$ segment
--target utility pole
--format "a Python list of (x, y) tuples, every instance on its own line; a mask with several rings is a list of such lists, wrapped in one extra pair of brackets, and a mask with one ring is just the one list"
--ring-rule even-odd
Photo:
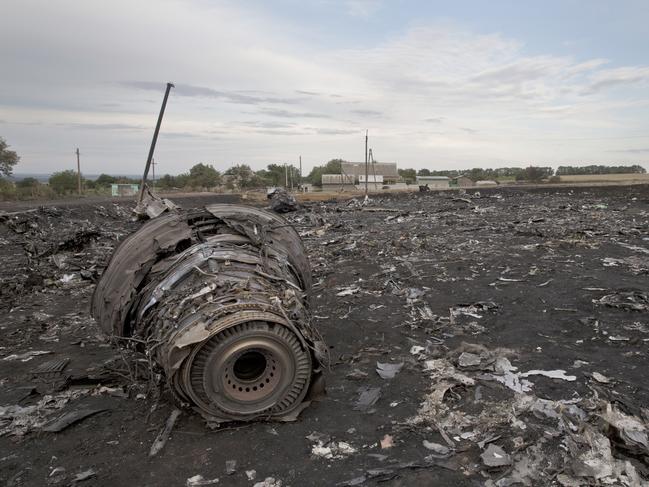
[(155, 160), (156, 159), (152, 158), (151, 167), (152, 165), (152, 189), (155, 190), (155, 180), (156, 182), (155, 173), (155, 164), (156, 166)]
[(302, 188), (302, 163), (301, 154), (299, 157), (299, 184), (298, 186), (301, 190)]
[(79, 148), (76, 149), (77, 165), (77, 169), (78, 189), (78, 193), (80, 197), (82, 194), (81, 171), (80, 173), (80, 153)]
[(368, 178), (369, 174), (368, 167), (368, 132), (366, 129), (365, 146), (365, 196), (367, 199), (368, 195)]
[(141, 204), (144, 196), (144, 189), (148, 174), (153, 158), (154, 151), (161, 125), (170, 90), (174, 85), (171, 83), (167, 83), (166, 89), (162, 104), (152, 140), (144, 172), (142, 178), (138, 204)]
[(285, 168), (285, 188), (288, 189), (288, 172), (287, 165), (286, 163), (284, 164)]

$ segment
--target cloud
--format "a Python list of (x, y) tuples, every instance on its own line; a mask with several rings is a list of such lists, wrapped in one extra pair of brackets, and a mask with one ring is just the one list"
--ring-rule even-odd
[(354, 134), (358, 135), (358, 130), (343, 129), (327, 128), (316, 128), (315, 133), (323, 135), (349, 135)]
[[(211, 98), (222, 100), (231, 103), (248, 105), (273, 104), (293, 104), (298, 103), (301, 99), (286, 97), (262, 96), (254, 96), (239, 92), (231, 92), (213, 89), (212, 88), (182, 84), (176, 84), (172, 90), (174, 95), (190, 97)], [(144, 90), (155, 91), (163, 94), (166, 85), (157, 82), (143, 81), (125, 81), (121, 83), (124, 86)]]
[(593, 73), (591, 77), (591, 83), (585, 88), (584, 92), (588, 94), (598, 92), (613, 87), (621, 85), (635, 84), (649, 81), (649, 67), (639, 67), (623, 67), (603, 70)]
[(606, 152), (619, 153), (638, 154), (649, 153), (649, 148), (631, 148), (627, 149), (623, 149), (609, 150)]
[(240, 126), (241, 125), (258, 128), (274, 129), (283, 128), (291, 128), (296, 127), (296, 123), (292, 123), (273, 121), (246, 121), (244, 122), (240, 122)]
[(383, 2), (380, 0), (346, 0), (345, 5), (347, 13), (352, 16), (366, 19), (375, 14), (382, 6)]
[(367, 109), (356, 109), (351, 111), (352, 113), (364, 116), (371, 117), (378, 117), (383, 116), (383, 112), (375, 110)]
[(263, 109), (260, 111), (266, 115), (275, 117), (288, 118), (329, 118), (329, 116), (325, 114), (320, 113), (300, 112), (295, 112), (279, 109)]
[(71, 129), (92, 130), (142, 130), (148, 128), (140, 125), (129, 124), (123, 123), (58, 123), (56, 125)]
[[(321, 30), (308, 19), (278, 13), (281, 9), (255, 8), (234, 0), (171, 2), (113, 0), (110, 9), (100, 8), (96, 2), (40, 1), (37, 16), (31, 2), (10, 2), (3, 13), (14, 20), (0, 29), (0, 56), (3, 60), (2, 133), (23, 155), (23, 168), (58, 169), (69, 162), (69, 151), (83, 140), (86, 166), (100, 169), (107, 159), (116, 170), (129, 170), (132, 157), (146, 152), (167, 80), (176, 82), (165, 116), (155, 158), (182, 172), (198, 160), (245, 161), (258, 168), (271, 161), (303, 154), (306, 161), (324, 161), (336, 156), (355, 159), (359, 142), (350, 136), (369, 129), (373, 147), (381, 156), (411, 167), (528, 162), (531, 154), (545, 161), (599, 160), (614, 150), (621, 137), (644, 132), (649, 122), (649, 96), (640, 89), (649, 79), (648, 65), (603, 58), (595, 51), (591, 57), (570, 56), (568, 49), (532, 53), (525, 40), (486, 30), (477, 32), (454, 20), (439, 21), (429, 18), (390, 19), (389, 27), (367, 31), (380, 21), (384, 1), (354, 0), (328, 5), (356, 18), (345, 20), (359, 29), (342, 37), (336, 28)], [(642, 159), (644, 152), (626, 152), (630, 159)], [(76, 30), (59, 29), (73, 22)]]
[(317, 92), (308, 91), (304, 90), (295, 90), (296, 93), (304, 95), (313, 96), (321, 96), (321, 94)]

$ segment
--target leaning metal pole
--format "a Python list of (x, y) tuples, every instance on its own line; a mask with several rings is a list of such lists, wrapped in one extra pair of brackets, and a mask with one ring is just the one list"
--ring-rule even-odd
[(258, 419), (293, 420), (323, 386), (321, 367), (326, 349), (317, 331), (311, 324), (308, 309), (311, 275), (305, 250), (296, 231), (279, 216), (259, 209), (237, 205), (211, 205), (202, 210), (167, 213), (148, 222), (119, 244), (93, 295), (92, 314), (107, 335), (129, 338), (161, 368), (179, 403), (188, 405), (211, 421), (248, 421)]
[(171, 83), (167, 83), (165, 93), (156, 126), (154, 132), (144, 171), (142, 178), (138, 201), (138, 205), (141, 205), (145, 194), (145, 186), (153, 157), (157, 140), (165, 110), (170, 90), (175, 85)]

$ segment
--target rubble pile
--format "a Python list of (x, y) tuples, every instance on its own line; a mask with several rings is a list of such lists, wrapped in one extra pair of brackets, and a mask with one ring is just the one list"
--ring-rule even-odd
[[(208, 230), (198, 221), (173, 227), (188, 236), (174, 241), (163, 227), (152, 232), (158, 245), (152, 253), (128, 252), (132, 271), (117, 272), (113, 280), (135, 290), (123, 300), (133, 305), (112, 307), (98, 317), (104, 334), (89, 314), (91, 296), (119, 241), (125, 248), (130, 233), (174, 216), (163, 214), (149, 223), (131, 222), (131, 208), (107, 204), (8, 212), (0, 216), (2, 312), (0, 350), (0, 480), (7, 485), (294, 485), (605, 486), (643, 487), (649, 483), (647, 355), (649, 343), (649, 187), (552, 188), (526, 189), (499, 188), (448, 192), (426, 192), (322, 202), (301, 202), (301, 207), (282, 216), (301, 236), (312, 269), (307, 321), (298, 289), (306, 290), (300, 269), (271, 244), (267, 267), (259, 264), (259, 238), (249, 220), (233, 227), (220, 223)], [(313, 365), (328, 356), (326, 397), (303, 411), (296, 422), (248, 422), (223, 424), (181, 406), (195, 399), (184, 389), (166, 385), (162, 371), (182, 371), (188, 357), (165, 353), (168, 336), (186, 329), (191, 317), (231, 296), (236, 304), (258, 303), (262, 294), (267, 312), (295, 325), (305, 338)], [(237, 371), (250, 374), (259, 356)], [(196, 200), (183, 208), (203, 207), (212, 201)], [(310, 329), (322, 333), (324, 347)], [(195, 391), (206, 384), (188, 381)], [(204, 222), (221, 218), (211, 213)]]
[(36, 292), (45, 289), (54, 289), (62, 284), (85, 282), (84, 286), (96, 282), (108, 260), (117, 241), (134, 226), (129, 225), (129, 212), (122, 206), (115, 204), (97, 205), (90, 214), (82, 214), (75, 209), (42, 206), (36, 209), (13, 212), (0, 212), (0, 239), (5, 253), (0, 274), (3, 284), (0, 288), (0, 300), (6, 306), (11, 307), (11, 303), (17, 304), (25, 293)]

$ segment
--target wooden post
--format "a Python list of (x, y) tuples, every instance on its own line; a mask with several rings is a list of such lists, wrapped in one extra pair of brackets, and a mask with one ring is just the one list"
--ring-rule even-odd
[(79, 148), (76, 149), (77, 165), (77, 169), (78, 189), (78, 193), (81, 197), (82, 193), (81, 173), (80, 171), (80, 153)]
[(365, 195), (367, 198), (368, 194), (368, 178), (369, 174), (368, 167), (368, 132), (366, 129), (365, 146)]

